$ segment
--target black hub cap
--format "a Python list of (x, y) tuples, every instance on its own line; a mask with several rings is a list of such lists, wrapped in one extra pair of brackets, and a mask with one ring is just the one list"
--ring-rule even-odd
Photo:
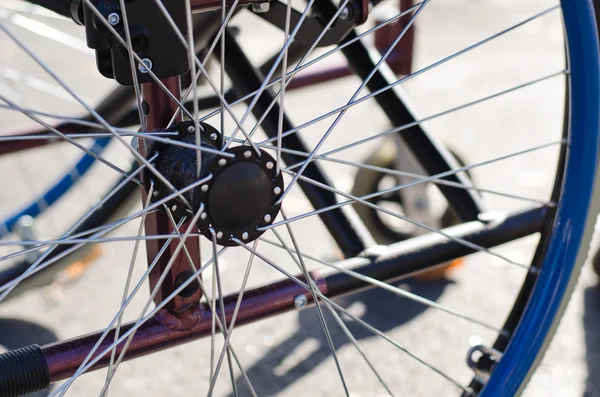
[(276, 204), (280, 195), (283, 191), (283, 179), (281, 173), (276, 176), (275, 161), (268, 153), (260, 150), (260, 158), (250, 146), (239, 146), (226, 151), (235, 155), (235, 159), (217, 156), (208, 165), (206, 172), (213, 174), (213, 178), (207, 183), (205, 188), (200, 189), (200, 201), (206, 205), (206, 216), (202, 215), (198, 223), (199, 228), (204, 235), (211, 238), (210, 228), (214, 230), (217, 235), (217, 241), (220, 245), (231, 246), (237, 245), (233, 238), (246, 242), (253, 241), (264, 232), (256, 229), (273, 223), (281, 206)]
[[(159, 154), (155, 164), (156, 168), (176, 189), (180, 190), (212, 174), (207, 182), (188, 191), (183, 194), (189, 205), (179, 198), (170, 199), (166, 204), (176, 219), (186, 216), (190, 216), (203, 206), (204, 210), (198, 222), (199, 231), (212, 241), (211, 229), (216, 235), (218, 245), (231, 246), (237, 245), (234, 238), (248, 243), (259, 237), (263, 232), (257, 229), (273, 223), (281, 206), (276, 204), (284, 188), (282, 174), (276, 175), (275, 159), (261, 149), (259, 155), (251, 146), (239, 146), (225, 151), (235, 157), (229, 157), (203, 152), (200, 179), (196, 174), (196, 153), (194, 149), (162, 143), (153, 145), (150, 151), (150, 157)], [(223, 145), (222, 135), (210, 125), (201, 122), (202, 146), (219, 150)], [(177, 141), (194, 144), (195, 138), (193, 122), (182, 122), (172, 129), (179, 132), (178, 136), (171, 138)], [(151, 201), (155, 202), (172, 193), (168, 187), (156, 180), (150, 172), (146, 170), (144, 179), (148, 190), (150, 181), (154, 182), (156, 188)]]

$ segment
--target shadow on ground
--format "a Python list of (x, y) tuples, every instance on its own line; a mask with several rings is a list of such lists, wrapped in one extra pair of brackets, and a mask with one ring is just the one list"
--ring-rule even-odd
[[(332, 356), (316, 310), (312, 308), (298, 312), (298, 324), (296, 333), (274, 347), (251, 367), (245, 369), (258, 396), (278, 395), (297, 380), (311, 372), (321, 363)], [(348, 308), (358, 303), (362, 306), (360, 315), (356, 315), (362, 320), (384, 333), (412, 320), (426, 309), (424, 305), (378, 288), (375, 288), (335, 300), (341, 307)], [(408, 287), (411, 292), (433, 301), (437, 300), (451, 281), (445, 280), (422, 282), (411, 280), (403, 282), (403, 288)], [(310, 339), (316, 340), (319, 347), (283, 374), (276, 370), (279, 364), (300, 345)], [(324, 313), (336, 350), (351, 342), (325, 308)], [(347, 316), (344, 322), (355, 338), (359, 340), (377, 336)], [(244, 380), (241, 376), (235, 380), (239, 396), (251, 395)]]
[[(6, 350), (14, 350), (28, 345), (35, 344), (42, 345), (58, 341), (57, 336), (49, 329), (37, 324), (23, 320), (0, 318), (0, 346)], [(48, 395), (49, 389), (37, 393), (29, 394), (28, 397), (44, 397)]]

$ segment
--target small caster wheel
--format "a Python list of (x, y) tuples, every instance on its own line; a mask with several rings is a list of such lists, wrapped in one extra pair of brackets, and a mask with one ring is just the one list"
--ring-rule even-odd
[[(377, 243), (385, 245), (405, 240), (423, 233), (421, 228), (357, 202), (354, 206), (355, 210)], [(359, 197), (384, 190), (404, 183), (395, 175), (372, 169), (359, 168), (354, 181), (352, 195)], [(397, 157), (403, 155), (399, 147), (393, 139), (387, 139), (381, 144), (362, 162), (366, 165), (394, 170), (398, 169)], [(411, 214), (404, 210), (405, 206), (402, 190), (392, 192), (375, 197), (369, 201), (379, 206), (386, 208), (410, 218)], [(450, 208), (445, 203), (441, 204), (444, 209), (435, 213), (431, 210), (431, 226), (444, 228), (457, 224), (457, 220)], [(415, 278), (421, 280), (435, 280), (443, 278), (448, 270), (459, 266), (463, 260), (457, 259), (444, 266), (419, 274)], [(426, 189), (421, 189), (422, 195), (416, 198), (429, 208), (429, 204), (432, 200), (430, 196), (435, 194), (434, 184), (428, 183)], [(461, 157), (451, 151), (460, 167), (466, 165)]]

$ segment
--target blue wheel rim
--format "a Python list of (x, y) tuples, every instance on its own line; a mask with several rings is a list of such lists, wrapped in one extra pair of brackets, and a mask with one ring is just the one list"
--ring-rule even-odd
[[(89, 154), (84, 154), (71, 169), (44, 193), (26, 205), (7, 217), (0, 225), (0, 238), (4, 237), (8, 234), (13, 231), (19, 219), (23, 216), (27, 216), (36, 217), (49, 207), (58, 201), (81, 177), (86, 174), (97, 159)], [(110, 142), (110, 138), (95, 139), (89, 150), (96, 155), (100, 155)]]
[(570, 282), (582, 241), (592, 197), (600, 144), (600, 78), (599, 73), (600, 65), (598, 35), (593, 3), (589, 0), (561, 0), (566, 33), (569, 64), (570, 103), (569, 134), (564, 177), (553, 230), (539, 276), (521, 319), (501, 359), (480, 395), (485, 396), (511, 396), (517, 393), (551, 330)]

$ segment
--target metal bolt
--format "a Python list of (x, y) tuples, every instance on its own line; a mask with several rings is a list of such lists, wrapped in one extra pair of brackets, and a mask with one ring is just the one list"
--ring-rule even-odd
[(256, 13), (265, 13), (270, 11), (270, 3), (268, 2), (263, 2), (261, 3), (253, 3), (252, 6), (252, 11)]
[(266, 214), (264, 217), (264, 221), (266, 222), (270, 222), (272, 218), (271, 217), (269, 214)]
[(200, 216), (201, 219), (204, 220), (207, 218), (207, 215), (204, 211)]
[(339, 16), (340, 19), (345, 20), (349, 19), (350, 15), (350, 8), (346, 6), (340, 13)]
[(201, 187), (201, 191), (204, 192), (208, 191), (209, 188), (208, 185), (202, 185)]
[(274, 193), (277, 195), (279, 195), (281, 192), (281, 188), (279, 187), (275, 187), (274, 189)]
[(220, 159), (218, 163), (220, 166), (224, 166), (226, 163), (226, 159), (222, 158), (223, 159)]
[(148, 58), (143, 58), (142, 61), (142, 63), (138, 63), (138, 70), (142, 73), (146, 74), (150, 70), (152, 70), (153, 66), (153, 65), (152, 61)]
[(210, 135), (210, 139), (213, 140), (217, 140), (218, 137), (216, 133), (211, 133)]
[(267, 162), (266, 166), (268, 169), (272, 169), (274, 166), (273, 162)]
[(246, 232), (245, 231), (242, 235), (242, 239), (245, 240), (247, 240), (249, 236), (250, 235)]
[(156, 197), (160, 194), (158, 190), (154, 190), (152, 194), (155, 198)]
[(249, 151), (245, 151), (244, 153), (244, 157), (246, 158), (250, 158), (251, 156), (251, 152)]
[(177, 205), (173, 205), (171, 208), (171, 209), (173, 212), (177, 210), (178, 206), (177, 208)]
[(107, 20), (108, 21), (110, 25), (114, 26), (118, 24), (120, 21), (120, 16), (118, 13), (114, 12), (113, 12), (108, 15)]
[(294, 305), (296, 308), (300, 308), (305, 306), (307, 303), (307, 298), (305, 295), (301, 294), (294, 297)]
[(219, 231), (216, 236), (217, 236), (218, 239), (221, 239), (223, 237), (223, 233), (220, 231)]
[(195, 127), (191, 125), (187, 128), (187, 131), (190, 133), (194, 133), (195, 131)]

